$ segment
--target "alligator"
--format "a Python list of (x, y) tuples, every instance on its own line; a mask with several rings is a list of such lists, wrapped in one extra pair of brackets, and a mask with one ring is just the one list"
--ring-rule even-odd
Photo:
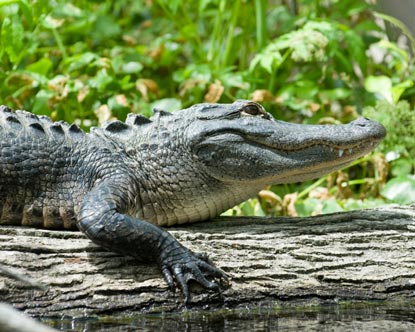
[(107, 249), (135, 257), (138, 261), (157, 262), (170, 290), (181, 289), (186, 304), (190, 301), (189, 280), (195, 281), (207, 290), (220, 291), (228, 276), (211, 262), (206, 254), (194, 253), (182, 245), (167, 231), (161, 227), (207, 220), (251, 197), (267, 185), (298, 182), (319, 177), (345, 166), (355, 159), (370, 152), (386, 134), (384, 126), (363, 117), (344, 125), (307, 125), (288, 123), (276, 120), (260, 104), (245, 100), (238, 100), (230, 104), (199, 104), (171, 113), (156, 109), (150, 119), (138, 114), (129, 114), (125, 122), (114, 120), (86, 133), (75, 124), (70, 125), (64, 122), (54, 122), (46, 116), (38, 116), (22, 110), (14, 111), (5, 106), (0, 106), (0, 224), (23, 225), (53, 229), (79, 229), (95, 243)]

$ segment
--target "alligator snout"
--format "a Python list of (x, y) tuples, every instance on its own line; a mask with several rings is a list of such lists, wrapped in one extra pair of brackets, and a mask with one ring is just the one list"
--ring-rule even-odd
[(386, 135), (386, 130), (384, 126), (376, 121), (371, 120), (365, 117), (361, 117), (357, 119), (351, 122), (350, 121), (350, 125), (364, 128), (366, 129), (368, 133), (372, 134), (371, 136), (374, 138), (379, 139), (383, 139)]

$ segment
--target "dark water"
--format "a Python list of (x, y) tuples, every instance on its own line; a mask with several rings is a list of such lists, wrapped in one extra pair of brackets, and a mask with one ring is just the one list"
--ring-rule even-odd
[(138, 331), (151, 332), (156, 331), (177, 332), (181, 331), (192, 332), (249, 332), (272, 331), (334, 331), (338, 332), (355, 331), (415, 331), (415, 303), (396, 303), (392, 305), (369, 303), (358, 303), (351, 305), (338, 305), (307, 307), (298, 307), (292, 306), (285, 308), (280, 307), (274, 308), (269, 307), (248, 309), (208, 311), (188, 311), (176, 314), (138, 314), (113, 317), (65, 319), (55, 320), (43, 320), (44, 323), (63, 331), (107, 331)]

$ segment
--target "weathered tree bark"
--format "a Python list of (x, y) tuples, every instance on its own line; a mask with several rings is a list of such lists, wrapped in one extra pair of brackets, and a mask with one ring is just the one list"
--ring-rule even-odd
[[(232, 307), (245, 304), (273, 301), (333, 302), (339, 300), (384, 300), (398, 297), (407, 299), (415, 297), (415, 207), (388, 207), (388, 208), (341, 213), (308, 218), (227, 218), (170, 230), (182, 243), (195, 251), (207, 252), (214, 262), (231, 276), (231, 287), (220, 296), (194, 289), (193, 304), (197, 306), (221, 306)], [(56, 315), (76, 316), (130, 311), (170, 311), (180, 308), (182, 300), (180, 292), (174, 295), (169, 291), (156, 266), (136, 263), (133, 258), (125, 257), (106, 251), (95, 245), (79, 232), (51, 231), (30, 228), (1, 226), (0, 231), (0, 290), (0, 301), (7, 302), (33, 316)], [(14, 277), (18, 273), (43, 284), (44, 290), (38, 284)]]

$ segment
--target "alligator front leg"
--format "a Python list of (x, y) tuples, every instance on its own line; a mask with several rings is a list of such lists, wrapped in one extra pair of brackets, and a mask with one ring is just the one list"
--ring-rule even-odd
[(219, 291), (219, 285), (215, 282), (208, 280), (208, 277), (227, 279), (226, 274), (212, 265), (206, 255), (193, 253), (182, 245), (168, 232), (148, 222), (131, 217), (120, 212), (126, 204), (119, 191), (115, 186), (107, 183), (102, 183), (85, 196), (78, 213), (78, 226), (93, 242), (110, 250), (115, 251), (138, 258), (140, 261), (155, 262), (160, 266), (163, 275), (170, 289), (174, 291), (176, 282), (183, 292), (186, 304), (190, 302), (190, 294), (187, 282), (193, 280), (201, 284), (204, 288)]

